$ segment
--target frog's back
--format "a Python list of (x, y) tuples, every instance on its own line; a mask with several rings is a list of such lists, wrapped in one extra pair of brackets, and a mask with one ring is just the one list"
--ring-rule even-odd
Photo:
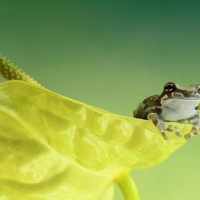
[(158, 99), (159, 95), (154, 95), (152, 96), (151, 96), (145, 99), (140, 103), (139, 104), (136, 110), (133, 111), (133, 117), (143, 119), (147, 119), (146, 111), (150, 109), (154, 109), (156, 106), (160, 106), (159, 101), (158, 103)]

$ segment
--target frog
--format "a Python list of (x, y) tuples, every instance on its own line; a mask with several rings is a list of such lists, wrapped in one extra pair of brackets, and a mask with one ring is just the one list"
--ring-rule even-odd
[(175, 133), (178, 137), (182, 137), (183, 135), (179, 130), (177, 126), (170, 125), (166, 122), (176, 122), (188, 124), (192, 124), (191, 130), (186, 134), (184, 136), (185, 139), (188, 140), (194, 135), (200, 131), (200, 111), (198, 110), (198, 106), (200, 102), (200, 84), (193, 84), (188, 87), (180, 87), (177, 83), (173, 82), (169, 82), (164, 85), (164, 89), (160, 95), (153, 95), (145, 99), (138, 105), (137, 109), (133, 111), (133, 117), (148, 120), (152, 122), (160, 133), (164, 140), (169, 140), (169, 138), (165, 131), (169, 131)]

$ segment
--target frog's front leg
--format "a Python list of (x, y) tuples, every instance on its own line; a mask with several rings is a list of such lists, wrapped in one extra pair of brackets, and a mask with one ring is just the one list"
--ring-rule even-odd
[(193, 135), (198, 133), (200, 130), (200, 111), (197, 111), (196, 115), (192, 118), (178, 121), (181, 123), (192, 124), (193, 124), (193, 126), (189, 133), (188, 133), (184, 136), (186, 140), (189, 140)]
[(169, 138), (166, 134), (165, 131), (175, 132), (177, 136), (181, 137), (183, 135), (178, 131), (178, 127), (174, 126), (174, 127), (165, 123), (159, 116), (157, 113), (150, 113), (147, 115), (147, 119), (152, 121), (155, 126), (156, 126), (158, 130), (162, 135), (165, 140), (169, 140)]

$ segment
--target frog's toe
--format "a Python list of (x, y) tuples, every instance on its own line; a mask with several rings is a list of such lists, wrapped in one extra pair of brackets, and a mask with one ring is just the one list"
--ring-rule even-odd
[(189, 133), (184, 136), (186, 140), (189, 140), (191, 138), (191, 134)]
[(166, 130), (172, 132), (178, 132), (177, 129), (178, 131), (179, 127), (170, 125), (169, 124)]
[(179, 127), (175, 126), (169, 125), (166, 130), (172, 132), (173, 132), (179, 137), (183, 136), (182, 135), (182, 133), (178, 131), (179, 129)]
[(165, 129), (168, 131), (172, 132), (173, 131), (173, 127), (171, 126), (169, 126)]
[(166, 140), (169, 140), (169, 137), (166, 135), (165, 135), (162, 137)]
[(169, 140), (169, 138), (164, 132), (160, 133), (162, 134), (164, 140)]
[(178, 137), (182, 137), (184, 135), (180, 132), (176, 132), (176, 134)]
[(174, 131), (180, 130), (179, 129), (179, 127), (177, 126), (173, 126)]

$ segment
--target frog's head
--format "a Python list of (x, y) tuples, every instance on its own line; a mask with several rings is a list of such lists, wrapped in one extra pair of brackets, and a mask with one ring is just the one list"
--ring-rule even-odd
[(169, 83), (165, 84), (164, 89), (162, 94), (162, 98), (163, 100), (170, 99), (191, 99), (195, 100), (196, 99), (200, 100), (200, 85), (198, 84), (193, 84), (187, 88), (181, 87), (177, 84), (173, 82), (167, 82)]

